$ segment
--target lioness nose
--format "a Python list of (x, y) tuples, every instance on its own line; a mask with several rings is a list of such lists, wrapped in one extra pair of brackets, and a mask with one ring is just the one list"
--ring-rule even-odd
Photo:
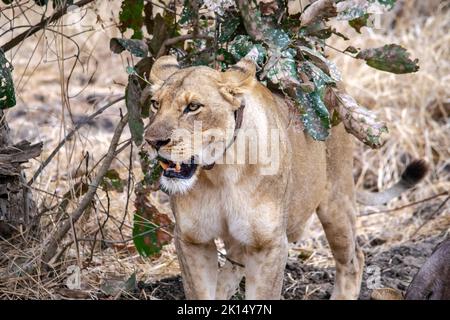
[(157, 150), (159, 150), (162, 146), (167, 145), (170, 141), (170, 139), (164, 140), (154, 140), (146, 139), (147, 143)]

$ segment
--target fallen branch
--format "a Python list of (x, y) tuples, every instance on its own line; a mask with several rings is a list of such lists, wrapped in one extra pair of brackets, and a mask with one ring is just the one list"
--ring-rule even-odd
[(20, 165), (26, 162), (31, 159), (39, 156), (42, 151), (42, 142), (37, 143), (33, 144), (27, 141), (23, 141), (13, 146), (8, 146), (0, 149), (0, 175), (5, 176), (19, 176), (21, 170)]
[(87, 208), (91, 203), (95, 195), (97, 190), (115, 157), (118, 144), (123, 131), (128, 122), (128, 115), (125, 115), (118, 124), (116, 128), (107, 153), (105, 158), (96, 176), (89, 186), (88, 190), (79, 205), (69, 217), (69, 219), (64, 221), (55, 232), (44, 241), (45, 247), (42, 257), (42, 261), (44, 268), (51, 260), (57, 251), (58, 245), (70, 229), (72, 224), (75, 224), (79, 219)]
[(358, 216), (369, 216), (379, 214), (389, 213), (401, 210), (410, 207), (427, 202), (442, 196), (449, 195), (449, 192), (446, 191), (436, 195), (417, 201), (409, 203), (405, 205), (391, 209), (378, 211), (371, 211), (362, 213)]
[(30, 191), (24, 186), (25, 180), (21, 165), (31, 159), (39, 156), (42, 150), (42, 143), (31, 144), (29, 141), (23, 141), (17, 144), (4, 146), (0, 150), (0, 235), (6, 237), (11, 237), (15, 232), (23, 233), (23, 227), (30, 228), (37, 225), (36, 212), (36, 207), (30, 196)]
[(425, 221), (415, 230), (411, 237), (414, 238), (423, 227), (436, 216), (447, 203), (448, 202), (450, 201), (450, 196), (448, 196), (433, 213), (426, 217)]

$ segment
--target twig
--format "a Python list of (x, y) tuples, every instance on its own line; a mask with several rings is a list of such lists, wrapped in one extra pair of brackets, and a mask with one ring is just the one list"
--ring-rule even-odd
[(180, 42), (187, 40), (194, 39), (200, 39), (213, 40), (214, 38), (210, 36), (206, 35), (197, 34), (185, 34), (187, 35), (183, 35), (168, 39), (163, 42), (157, 54), (156, 58), (158, 58), (164, 55), (165, 55), (167, 48), (168, 47), (172, 46), (177, 43)]
[(199, 5), (197, 1), (198, 0), (188, 0), (193, 12), (194, 13), (193, 18), (193, 33), (196, 37), (199, 33)]
[(126, 217), (128, 213), (129, 202), (131, 195), (130, 189), (131, 189), (132, 172), (133, 166), (133, 144), (131, 144), (129, 156), (128, 177), (126, 195), (127, 195), (126, 200), (124, 211), (124, 212), (121, 223), (118, 229), (120, 229), (119, 230), (122, 236), (122, 229), (125, 222)]
[[(14, 47), (30, 36), (43, 29), (48, 25), (57, 20), (67, 13), (67, 8), (71, 5), (67, 4), (58, 10), (49, 17), (41, 21), (37, 24), (33, 26), (28, 30), (20, 34), (4, 44), (1, 48), (4, 52), (6, 52)], [(82, 7), (94, 1), (95, 0), (81, 0), (76, 3), (72, 4), (78, 7)]]
[(442, 196), (449, 195), (448, 191), (435, 195), (418, 201), (417, 201), (409, 203), (405, 205), (395, 208), (386, 210), (376, 211), (365, 212), (360, 214), (359, 216), (369, 216), (378, 214), (387, 213), (398, 211), (419, 204), (424, 203)]
[(448, 196), (434, 212), (426, 218), (426, 219), (415, 231), (411, 236), (412, 238), (416, 236), (419, 231), (433, 218), (437, 215), (450, 199), (450, 196)]
[(89, 186), (88, 190), (78, 206), (70, 216), (68, 221), (64, 221), (60, 227), (50, 236), (44, 241), (45, 249), (42, 255), (42, 261), (46, 264), (52, 259), (56, 252), (58, 247), (58, 244), (70, 229), (72, 223), (75, 224), (79, 219), (92, 201), (96, 193), (98, 187), (101, 183), (111, 164), (115, 156), (118, 144), (123, 131), (128, 122), (128, 115), (125, 115), (118, 124), (116, 128), (113, 136), (106, 156), (95, 178)]
[(124, 96), (116, 99), (107, 104), (92, 114), (88, 117), (82, 122), (81, 122), (71, 131), (65, 137), (52, 152), (44, 162), (42, 163), (34, 174), (32, 178), (28, 181), (28, 185), (31, 186), (44, 169), (51, 161), (68, 140), (70, 140), (75, 133), (82, 127), (88, 123), (97, 116), (113, 105), (119, 102), (124, 99)]
[(167, 11), (176, 15), (181, 15), (179, 14), (174, 10), (173, 10), (170, 8), (161, 4), (155, 3), (154, 1), (150, 0), (145, 0), (145, 2), (149, 2), (153, 5), (157, 7), (161, 8)]

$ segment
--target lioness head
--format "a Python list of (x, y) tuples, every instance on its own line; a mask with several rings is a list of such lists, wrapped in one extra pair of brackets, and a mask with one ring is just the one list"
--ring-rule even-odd
[(232, 144), (237, 122), (235, 113), (242, 107), (244, 91), (249, 89), (255, 81), (255, 65), (249, 60), (242, 60), (226, 72), (220, 72), (208, 67), (199, 66), (181, 69), (173, 56), (164, 56), (155, 61), (150, 73), (151, 89), (151, 113), (149, 126), (145, 133), (146, 146), (157, 152), (161, 165), (164, 169), (161, 181), (162, 186), (171, 193), (182, 193), (188, 191), (195, 183), (200, 168), (210, 166), (222, 157), (227, 148)]

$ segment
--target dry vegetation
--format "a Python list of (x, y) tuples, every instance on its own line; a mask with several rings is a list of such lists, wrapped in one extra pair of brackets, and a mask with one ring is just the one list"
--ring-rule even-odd
[[(33, 186), (33, 193), (42, 215), (41, 224), (42, 232), (36, 239), (29, 235), (17, 235), (15, 239), (0, 242), (0, 298), (102, 298), (101, 290), (116, 280), (127, 280), (134, 272), (139, 281), (149, 282), (180, 273), (173, 246), (167, 245), (159, 257), (141, 259), (130, 240), (132, 221), (134, 185), (142, 176), (135, 148), (126, 147), (112, 164), (127, 182), (124, 193), (99, 191), (94, 203), (69, 233), (60, 248), (60, 255), (51, 274), (41, 273), (30, 275), (25, 260), (34, 265), (42, 249), (42, 238), (53, 232), (57, 221), (64, 217), (58, 207), (67, 198), (69, 203), (65, 211), (72, 212), (80, 200), (74, 193), (74, 187), (78, 181), (89, 181), (95, 174), (95, 165), (107, 151), (113, 131), (124, 105), (119, 103), (88, 124), (63, 146), (55, 159), (47, 166)], [(431, 165), (431, 173), (420, 186), (389, 205), (388, 209), (400, 207), (450, 190), (450, 10), (444, 10), (444, 1), (410, 1), (404, 1), (403, 10), (383, 21), (381, 30), (363, 29), (363, 34), (352, 38), (351, 45), (358, 47), (372, 47), (395, 42), (403, 45), (420, 60), (421, 70), (417, 74), (398, 76), (376, 71), (351, 58), (330, 49), (330, 53), (343, 72), (346, 89), (364, 105), (376, 111), (389, 123), (391, 138), (381, 150), (371, 150), (358, 142), (355, 154), (355, 179), (359, 188), (382, 189), (392, 184), (412, 158), (426, 158)], [(127, 78), (125, 67), (132, 63), (129, 55), (113, 55), (109, 50), (109, 38), (117, 33), (114, 26), (119, 3), (104, 1), (79, 22), (65, 18), (43, 33), (38, 33), (7, 54), (15, 68), (14, 74), (19, 104), (6, 114), (15, 140), (44, 141), (44, 153), (25, 169), (29, 178), (74, 125), (109, 101), (123, 94)], [(446, 195), (399, 210), (360, 217), (358, 223), (361, 242), (366, 252), (385, 251), (394, 245), (413, 240), (419, 241), (437, 235), (446, 236), (450, 227), (450, 202), (435, 212), (445, 199)], [(306, 265), (328, 267), (333, 264), (322, 230), (315, 218), (304, 240), (291, 248), (290, 261), (301, 259)], [(67, 267), (73, 265), (82, 268), (81, 290), (71, 291), (66, 288)], [(61, 36), (62, 32), (74, 34), (81, 51), (77, 61), (74, 57), (76, 49), (72, 41)], [(158, 193), (153, 195), (161, 210), (168, 211), (166, 196)], [(387, 209), (360, 207), (361, 213)], [(31, 10), (25, 13), (30, 20), (37, 19), (38, 15)], [(336, 40), (335, 47), (344, 49), (349, 44)], [(125, 141), (130, 137), (127, 131), (121, 139)], [(349, 35), (355, 31), (348, 28)]]

